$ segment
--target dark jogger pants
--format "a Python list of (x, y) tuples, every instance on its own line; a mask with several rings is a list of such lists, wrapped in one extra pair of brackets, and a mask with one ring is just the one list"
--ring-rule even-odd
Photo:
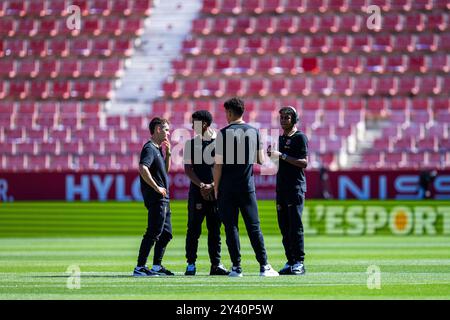
[(245, 193), (236, 193), (228, 192), (219, 194), (218, 206), (219, 204), (219, 215), (225, 227), (226, 240), (231, 260), (234, 266), (239, 266), (241, 262), (240, 245), (238, 225), (238, 221), (239, 209), (242, 215), (252, 247), (255, 253), (257, 261), (262, 265), (267, 264), (267, 256), (264, 244), (263, 235), (261, 231), (256, 196), (255, 192)]
[(146, 263), (151, 249), (155, 244), (153, 263), (155, 265), (160, 265), (162, 261), (166, 247), (169, 242), (172, 238), (171, 214), (169, 202), (157, 202), (146, 205), (148, 212), (148, 226), (141, 242), (137, 266), (144, 266)]
[(291, 195), (281, 194), (277, 194), (277, 214), (279, 227), (282, 235), (282, 241), (288, 261), (291, 265), (295, 263), (304, 261), (305, 252), (304, 251), (304, 233), (302, 219), (302, 214), (304, 203), (304, 195), (300, 194)]
[(212, 265), (217, 265), (220, 263), (221, 255), (221, 242), (220, 231), (221, 223), (217, 208), (217, 201), (205, 201), (201, 196), (190, 194), (188, 202), (188, 220), (186, 240), (186, 256), (188, 264), (195, 264), (197, 257), (198, 244), (202, 229), (203, 220), (206, 218), (206, 224), (208, 231), (208, 250), (210, 261)]

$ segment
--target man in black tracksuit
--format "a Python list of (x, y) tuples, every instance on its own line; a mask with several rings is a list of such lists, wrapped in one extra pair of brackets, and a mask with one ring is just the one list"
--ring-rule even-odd
[[(151, 138), (143, 147), (140, 157), (139, 169), (141, 190), (146, 208), (148, 212), (148, 222), (146, 231), (141, 242), (137, 264), (133, 273), (134, 276), (156, 276), (175, 275), (161, 264), (164, 253), (167, 245), (172, 238), (171, 213), (169, 203), (169, 192), (168, 173), (170, 165), (170, 144), (168, 139), (169, 135), (169, 124), (167, 120), (159, 118), (155, 118), (150, 121), (149, 127)], [(155, 245), (153, 262), (153, 266), (150, 270), (146, 265), (147, 259), (153, 245)], [(162, 150), (163, 146), (165, 148), (166, 158), (164, 158)]]
[(246, 226), (247, 232), (257, 260), (260, 265), (260, 276), (278, 276), (277, 272), (268, 264), (264, 241), (260, 226), (253, 173), (253, 164), (257, 162), (262, 165), (264, 156), (261, 146), (258, 130), (243, 121), (243, 114), (245, 109), (243, 101), (238, 98), (231, 98), (224, 103), (227, 120), (229, 125), (221, 130), (217, 138), (216, 149), (216, 162), (214, 168), (215, 193), (218, 200), (219, 215), (225, 227), (226, 240), (231, 260), (233, 264), (230, 276), (235, 277), (241, 277), (242, 273), (239, 236), (238, 231), (238, 215), (240, 210)]
[(273, 150), (270, 145), (266, 153), (275, 161), (279, 161), (279, 166), (277, 174), (276, 197), (278, 222), (282, 235), (282, 241), (287, 259), (288, 260), (284, 267), (279, 271), (279, 275), (301, 275), (305, 273), (304, 260), (304, 233), (302, 219), (302, 213), (305, 199), (306, 187), (306, 180), (304, 170), (307, 166), (308, 142), (306, 135), (297, 129), (296, 124), (298, 120), (298, 115), (296, 111), (293, 107), (284, 107), (279, 111), (280, 115), (280, 122), (281, 126), (284, 131), (283, 135), (279, 137), (279, 151)]
[(192, 139), (186, 142), (184, 152), (185, 172), (191, 181), (189, 192), (188, 207), (188, 225), (186, 239), (186, 256), (188, 264), (186, 270), (185, 275), (196, 275), (196, 267), (195, 263), (197, 259), (198, 241), (201, 234), (203, 220), (206, 218), (206, 223), (208, 231), (208, 250), (211, 264), (210, 275), (228, 275), (229, 273), (224, 266), (220, 263), (221, 243), (220, 230), (221, 224), (217, 208), (217, 202), (214, 196), (213, 170), (214, 162), (215, 132), (210, 128), (212, 121), (212, 115), (207, 110), (198, 110), (192, 114), (193, 129), (197, 135)]

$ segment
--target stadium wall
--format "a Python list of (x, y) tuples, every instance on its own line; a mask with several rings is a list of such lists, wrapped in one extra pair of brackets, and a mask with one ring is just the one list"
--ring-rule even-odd
[[(141, 201), (139, 175), (135, 171), (121, 172), (93, 172), (32, 172), (24, 173), (6, 172), (0, 173), (0, 202), (43, 200), (85, 201)], [(360, 200), (379, 199), (413, 200), (418, 198), (418, 185), (420, 171), (398, 171), (352, 171), (328, 172), (327, 189), (332, 199), (356, 199)], [(450, 170), (440, 171), (430, 186), (431, 199), (450, 200)], [(189, 181), (183, 172), (170, 173), (171, 183), (170, 191), (172, 199), (187, 199)], [(259, 199), (274, 199), (276, 179), (275, 175), (259, 175), (255, 176), (257, 188), (257, 195)], [(307, 171), (307, 178), (308, 185), (307, 198), (318, 199), (323, 198), (324, 183), (320, 178), (319, 171)]]

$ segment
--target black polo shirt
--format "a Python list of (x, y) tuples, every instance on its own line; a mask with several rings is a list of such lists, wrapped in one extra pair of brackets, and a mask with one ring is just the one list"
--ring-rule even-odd
[(245, 123), (231, 124), (221, 130), (216, 142), (216, 154), (223, 156), (223, 166), (219, 189), (222, 192), (255, 192), (255, 187), (253, 172), (253, 165), (257, 160), (258, 151), (262, 148), (260, 141), (259, 131), (255, 128)]
[[(279, 166), (277, 174), (277, 185), (276, 189), (278, 193), (290, 193), (294, 192), (299, 193), (305, 193), (307, 189), (306, 186), (306, 179), (304, 169), (295, 166), (281, 159), (279, 161)], [(305, 134), (300, 131), (298, 131), (289, 137), (283, 135), (279, 137), (279, 151), (289, 156), (299, 159), (306, 159), (308, 152), (308, 140)]]
[(165, 165), (165, 160), (163, 156), (161, 148), (158, 148), (150, 141), (143, 146), (140, 157), (140, 161), (139, 163), (148, 167), (152, 177), (158, 186), (166, 189), (168, 194), (164, 197), (158, 193), (149, 185), (145, 181), (141, 176), (140, 178), (141, 190), (144, 200), (146, 203), (162, 201), (169, 201), (169, 185), (168, 180), (169, 180)]
[[(209, 184), (213, 182), (213, 173), (215, 150), (215, 139), (208, 140), (204, 140), (199, 136), (197, 136), (190, 140), (185, 143), (184, 154), (184, 160), (185, 164), (189, 164), (193, 166), (193, 170), (202, 183)], [(200, 191), (200, 188), (191, 181), (190, 188), (191, 191)]]

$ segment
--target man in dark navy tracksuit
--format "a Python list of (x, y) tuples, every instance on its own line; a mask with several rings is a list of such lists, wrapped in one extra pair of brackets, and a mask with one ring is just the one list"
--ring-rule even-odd
[(273, 150), (270, 145), (266, 153), (275, 161), (279, 161), (279, 166), (277, 174), (276, 197), (278, 222), (282, 235), (282, 241), (287, 259), (288, 260), (284, 267), (279, 271), (279, 275), (302, 275), (305, 273), (304, 260), (304, 233), (302, 219), (302, 213), (305, 199), (306, 187), (306, 180), (304, 170), (307, 166), (308, 142), (306, 135), (297, 129), (296, 124), (298, 120), (298, 115), (296, 111), (293, 107), (285, 107), (279, 110), (280, 118), (280, 123), (284, 133), (279, 138), (279, 151)]
[[(168, 139), (169, 133), (169, 124), (167, 120), (159, 118), (155, 118), (150, 121), (149, 127), (151, 138), (143, 147), (140, 157), (139, 169), (141, 190), (146, 208), (148, 212), (148, 223), (146, 231), (141, 242), (137, 264), (132, 275), (137, 276), (154, 276), (175, 275), (161, 264), (164, 253), (167, 245), (172, 238), (171, 213), (169, 203), (169, 192), (168, 173), (170, 165), (170, 144)], [(152, 270), (145, 265), (152, 246), (155, 245)], [(163, 157), (162, 147), (165, 147), (166, 158)]]
[(208, 231), (208, 251), (211, 264), (210, 275), (228, 275), (229, 273), (224, 266), (220, 263), (221, 255), (221, 243), (220, 230), (221, 224), (217, 207), (217, 202), (214, 195), (213, 168), (214, 164), (215, 132), (210, 127), (212, 123), (212, 115), (206, 110), (197, 110), (192, 116), (193, 128), (196, 134), (194, 138), (186, 142), (184, 152), (185, 172), (191, 181), (189, 190), (188, 209), (188, 225), (186, 239), (186, 256), (188, 264), (184, 275), (196, 275), (196, 267), (195, 263), (197, 259), (198, 241), (201, 234), (203, 220), (206, 218), (206, 223)]
[(226, 241), (233, 266), (229, 276), (236, 277), (242, 277), (240, 246), (238, 227), (238, 213), (241, 212), (256, 258), (260, 265), (260, 276), (278, 276), (277, 272), (268, 264), (264, 241), (260, 226), (253, 173), (253, 166), (254, 162), (263, 163), (264, 153), (261, 146), (258, 130), (243, 121), (243, 114), (245, 109), (243, 101), (238, 98), (231, 98), (224, 103), (227, 120), (229, 125), (221, 130), (216, 142), (216, 162), (214, 168), (215, 193), (218, 200), (219, 215), (225, 227)]

